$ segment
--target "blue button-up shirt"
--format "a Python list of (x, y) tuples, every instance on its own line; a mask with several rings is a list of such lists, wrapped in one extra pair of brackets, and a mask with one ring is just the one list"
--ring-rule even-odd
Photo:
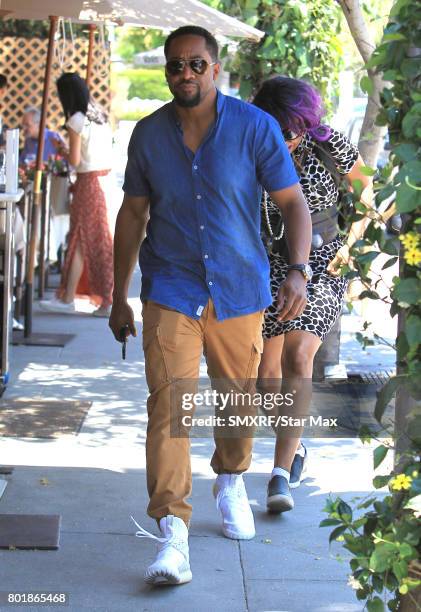
[(173, 102), (138, 122), (131, 137), (123, 190), (130, 196), (148, 196), (150, 200), (150, 219), (147, 226), (147, 236), (141, 246), (139, 259), (142, 275), (141, 300), (151, 300), (174, 309), (195, 319), (199, 318), (210, 297), (213, 301), (218, 320), (249, 314), (266, 308), (271, 302), (268, 259), (260, 237), (260, 202), (262, 185), (269, 193), (298, 183), (298, 178), (278, 124), (271, 116), (252, 105), (217, 92), (217, 119), (195, 154), (184, 144), (182, 131)]

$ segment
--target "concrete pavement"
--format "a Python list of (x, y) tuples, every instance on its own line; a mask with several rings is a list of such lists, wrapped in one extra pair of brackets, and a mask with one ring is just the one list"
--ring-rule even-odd
[[(349, 563), (336, 561), (335, 556), (343, 552), (339, 544), (328, 547), (329, 529), (318, 528), (327, 494), (341, 495), (348, 499), (368, 493), (372, 487), (372, 449), (353, 439), (311, 439), (307, 444), (310, 455), (308, 478), (294, 494), (295, 510), (282, 516), (268, 516), (265, 511), (265, 488), (272, 465), (273, 439), (256, 440), (253, 464), (245, 479), (256, 522), (257, 535), (253, 541), (241, 542), (227, 540), (221, 535), (219, 519), (211, 492), (214, 476), (209, 464), (214, 442), (208, 438), (192, 440), (192, 462), (194, 477), (192, 501), (194, 509), (190, 542), (193, 582), (179, 587), (152, 589), (143, 583), (141, 575), (155, 553), (154, 542), (136, 539), (130, 517), (131, 513), (145, 529), (157, 533), (155, 522), (144, 515), (147, 502), (144, 449), (147, 393), (144, 375), (144, 360), (139, 340), (129, 340), (126, 363), (121, 361), (119, 345), (115, 343), (104, 319), (97, 319), (88, 315), (55, 315), (39, 312), (35, 308), (34, 331), (73, 332), (77, 337), (64, 348), (13, 347), (11, 358), (11, 379), (4, 398), (42, 397), (52, 399), (90, 400), (93, 404), (78, 435), (47, 439), (0, 438), (0, 463), (16, 466), (0, 502), (0, 513), (42, 513), (62, 515), (61, 542), (58, 551), (0, 551), (0, 590), (67, 591), (70, 598), (69, 610), (165, 612), (176, 609), (194, 612), (217, 610), (233, 612), (303, 612), (350, 612), (363, 610), (347, 583)], [(359, 348), (352, 339), (350, 329), (357, 323), (354, 319), (345, 325), (342, 359), (358, 359)], [(391, 365), (393, 350), (382, 354), (376, 351), (370, 358), (364, 357), (365, 366), (380, 370)], [(137, 298), (139, 278), (136, 274), (131, 291), (139, 320), (140, 314)]]

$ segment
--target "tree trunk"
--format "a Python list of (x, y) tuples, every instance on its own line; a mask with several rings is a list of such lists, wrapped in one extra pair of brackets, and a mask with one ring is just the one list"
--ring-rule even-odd
[[(373, 92), (369, 97), (358, 145), (360, 153), (366, 164), (371, 167), (376, 167), (377, 160), (387, 128), (383, 126), (378, 126), (374, 124), (380, 107), (380, 94), (386, 84), (382, 79), (380, 75), (376, 74), (372, 71), (368, 71), (369, 76), (373, 84)], [(350, 31), (362, 58), (365, 63), (369, 60), (375, 48), (375, 46), (364, 19), (359, 0), (338, 0), (348, 24)]]

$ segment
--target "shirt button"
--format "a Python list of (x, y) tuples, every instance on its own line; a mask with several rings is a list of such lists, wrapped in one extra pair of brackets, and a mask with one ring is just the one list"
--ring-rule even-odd
[(199, 166), (195, 165), (193, 166), (194, 170), (197, 170), (199, 168), (197, 167)]
[(203, 232), (204, 228), (204, 225), (201, 225), (200, 227), (200, 231), (201, 229)]
[(205, 254), (204, 257), (206, 259), (210, 258), (209, 257), (208, 254)]
[(199, 194), (195, 197), (199, 200), (200, 200), (202, 196)]
[(211, 286), (213, 285), (213, 282), (211, 281), (209, 281), (208, 285)]

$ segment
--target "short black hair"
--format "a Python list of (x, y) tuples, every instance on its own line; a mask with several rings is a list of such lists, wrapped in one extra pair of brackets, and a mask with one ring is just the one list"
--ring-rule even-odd
[(207, 49), (213, 61), (218, 62), (218, 44), (214, 36), (204, 28), (192, 25), (187, 25), (179, 28), (170, 33), (165, 42), (164, 48), (164, 52), (166, 59), (168, 56), (169, 48), (172, 41), (178, 37), (190, 35), (199, 36), (205, 39)]
[(8, 84), (6, 76), (5, 76), (2, 74), (0, 74), (0, 89), (7, 87), (7, 83)]

